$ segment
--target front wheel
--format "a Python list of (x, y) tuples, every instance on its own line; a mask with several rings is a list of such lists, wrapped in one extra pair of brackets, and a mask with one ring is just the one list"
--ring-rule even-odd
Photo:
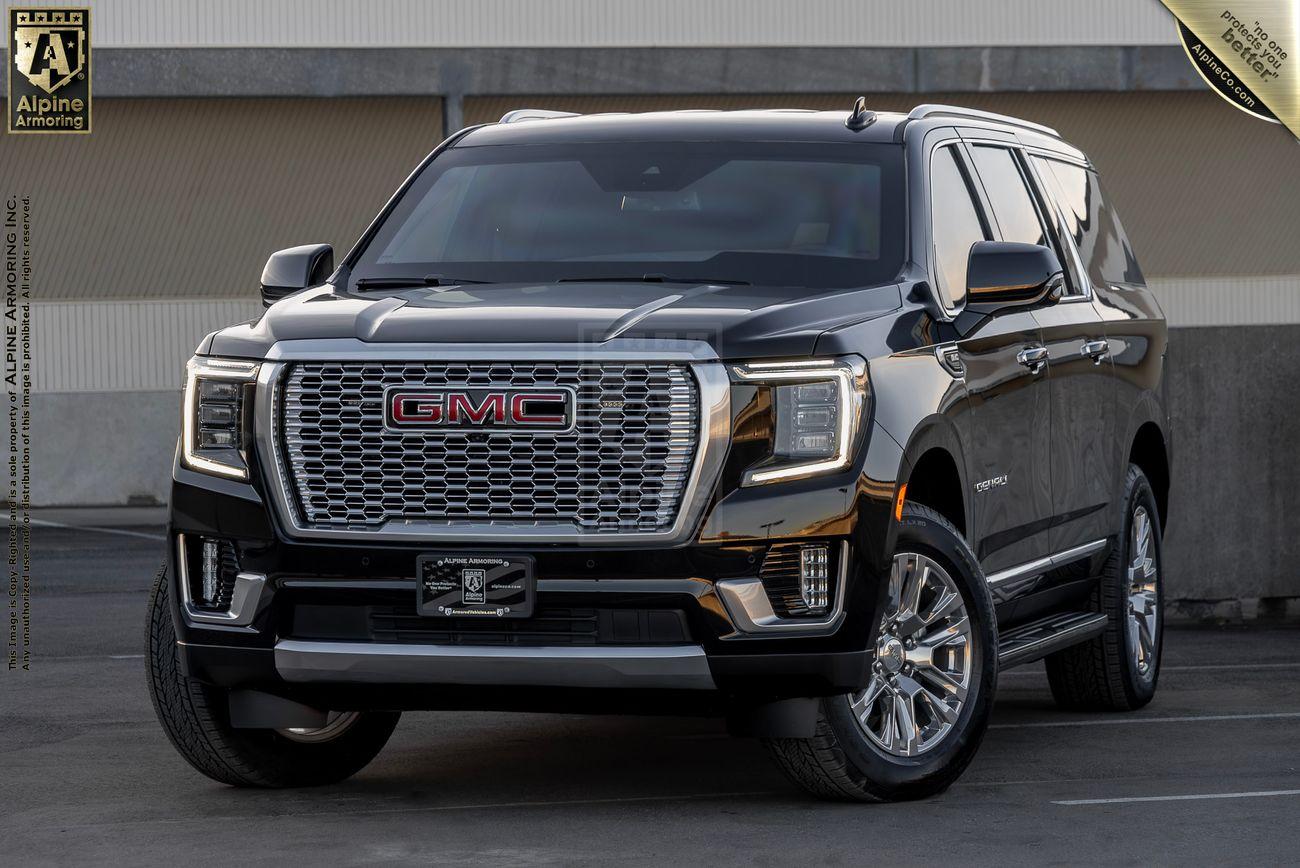
[(829, 800), (890, 801), (923, 798), (945, 790), (971, 762), (986, 729), (996, 688), (997, 636), (993, 607), (979, 563), (958, 531), (946, 519), (930, 508), (909, 503), (904, 510), (869, 681), (860, 692), (822, 699), (815, 735), (806, 739), (770, 739), (766, 743), (787, 776), (812, 794)]
[(159, 720), (178, 752), (198, 771), (217, 781), (235, 786), (271, 788), (313, 786), (335, 783), (350, 777), (370, 762), (386, 744), (400, 717), (396, 712), (333, 712), (321, 728), (272, 730), (236, 729), (230, 725), (226, 691), (187, 678), (180, 668), (169, 601), (170, 589), (165, 566), (157, 575), (149, 601), (146, 658), (150, 695)]

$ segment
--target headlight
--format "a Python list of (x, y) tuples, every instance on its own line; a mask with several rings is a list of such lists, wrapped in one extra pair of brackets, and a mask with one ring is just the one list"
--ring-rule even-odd
[(865, 363), (859, 358), (852, 358), (745, 364), (734, 367), (735, 374), (739, 379), (770, 385), (775, 419), (773, 452), (769, 459), (745, 472), (742, 482), (745, 486), (788, 480), (843, 469), (851, 462), (866, 395)]
[(199, 357), (195, 357), (188, 362), (183, 402), (182, 443), (183, 464), (195, 470), (240, 479), (248, 479), (248, 420), (246, 414), (250, 405), (250, 395), (259, 367), (258, 363)]

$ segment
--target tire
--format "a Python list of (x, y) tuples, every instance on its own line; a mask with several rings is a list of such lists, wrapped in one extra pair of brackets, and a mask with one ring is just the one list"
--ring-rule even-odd
[(294, 731), (235, 729), (230, 726), (225, 690), (186, 678), (180, 666), (170, 603), (170, 584), (165, 565), (156, 577), (150, 597), (146, 634), (146, 663), (149, 691), (157, 717), (177, 751), (198, 771), (218, 782), (239, 787), (285, 788), (325, 785), (343, 781), (367, 765), (384, 748), (401, 715), (394, 712), (371, 712), (334, 717), (322, 730)]
[[(906, 504), (900, 526), (888, 597), (894, 598), (894, 586), (912, 587), (906, 578), (919, 572), (909, 565), (937, 565), (948, 581), (930, 571), (931, 588), (923, 591), (915, 611), (932, 614), (951, 605), (960, 606), (953, 615), (935, 618), (914, 632), (911, 628), (922, 621), (903, 617), (897, 637), (946, 635), (958, 629), (957, 615), (964, 614), (968, 632), (935, 655), (944, 659), (945, 668), (965, 673), (965, 692), (958, 711), (950, 706), (946, 732), (930, 699), (912, 691), (912, 701), (894, 699), (891, 686), (880, 689), (875, 700), (869, 698), (882, 678), (906, 694), (918, 684), (938, 686), (926, 666), (911, 663), (912, 657), (898, 658), (899, 648), (887, 626), (895, 622), (895, 604), (887, 601), (870, 682), (864, 692), (822, 699), (814, 737), (770, 739), (764, 742), (789, 778), (817, 798), (842, 801), (900, 801), (924, 798), (941, 792), (959, 777), (974, 756), (986, 730), (996, 690), (998, 641), (995, 616), (985, 577), (973, 552), (956, 528), (936, 511), (922, 505)], [(912, 723), (913, 743), (909, 754), (903, 726), (888, 724), (889, 714)], [(899, 715), (897, 700), (910, 710), (905, 718)], [(922, 653), (907, 644), (902, 655)]]
[[(1046, 670), (1054, 699), (1064, 710), (1125, 711), (1143, 707), (1152, 700), (1157, 687), (1163, 640), (1163, 574), (1161, 530), (1157, 503), (1147, 478), (1136, 465), (1130, 465), (1126, 474), (1124, 494), (1124, 523), (1119, 541), (1113, 547), (1092, 597), (1091, 609), (1108, 615), (1106, 630), (1089, 641), (1060, 651), (1046, 658)], [(1141, 628), (1149, 639), (1144, 662), (1137, 652), (1142, 639), (1130, 613), (1130, 569), (1135, 567), (1135, 529), (1144, 522), (1147, 529), (1145, 563), (1154, 568), (1154, 574), (1143, 575), (1143, 582), (1154, 591), (1141, 595), (1138, 605), (1151, 613)]]

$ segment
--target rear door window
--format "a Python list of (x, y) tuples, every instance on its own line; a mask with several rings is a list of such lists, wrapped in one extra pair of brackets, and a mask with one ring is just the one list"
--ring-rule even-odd
[(970, 148), (973, 160), (1001, 232), (1002, 240), (1048, 246), (1046, 231), (1015, 156), (1009, 149), (996, 146), (976, 145)]

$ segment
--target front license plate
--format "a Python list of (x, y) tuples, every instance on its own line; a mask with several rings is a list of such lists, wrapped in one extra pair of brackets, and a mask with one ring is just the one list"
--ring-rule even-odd
[(502, 556), (486, 554), (424, 554), (417, 559), (417, 574), (420, 580), (416, 607), (421, 615), (452, 617), (519, 618), (532, 616), (535, 593), (535, 560), (528, 556)]

